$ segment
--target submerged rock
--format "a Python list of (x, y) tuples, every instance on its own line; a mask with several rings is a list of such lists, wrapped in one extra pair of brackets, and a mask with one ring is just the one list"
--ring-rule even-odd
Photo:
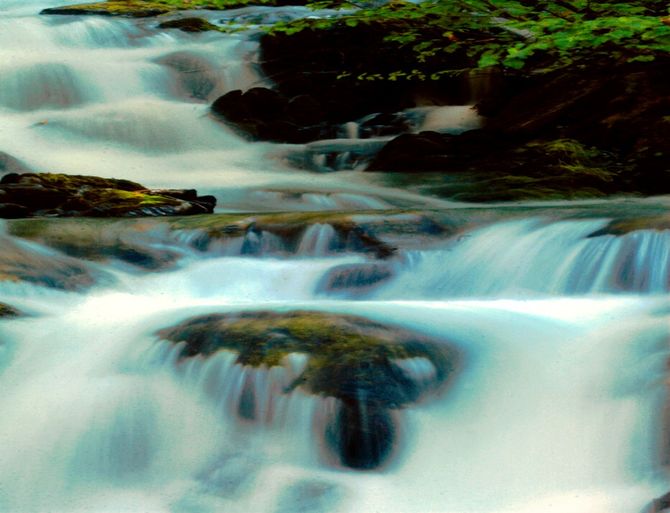
[(329, 271), (318, 286), (318, 290), (328, 292), (350, 292), (359, 294), (368, 292), (379, 286), (393, 276), (393, 271), (390, 265), (375, 263), (366, 263), (364, 264), (344, 264), (336, 267)]
[(198, 196), (195, 190), (150, 190), (139, 184), (126, 180), (111, 179), (88, 176), (41, 173), (7, 174), (0, 181), (0, 215), (9, 218), (41, 216), (45, 215), (62, 217), (79, 216), (106, 217), (121, 217), (186, 215), (212, 213), (217, 200), (211, 196)]
[(92, 286), (97, 280), (98, 276), (86, 265), (76, 259), (57, 254), (51, 254), (40, 251), (33, 251), (29, 248), (17, 245), (7, 239), (0, 239), (1, 248), (0, 255), (0, 281), (23, 282), (63, 290), (80, 290)]
[[(337, 399), (337, 407), (323, 428), (326, 444), (335, 453), (340, 464), (351, 468), (366, 469), (378, 467), (386, 461), (395, 448), (399, 428), (391, 410), (406, 407), (420, 400), (429, 392), (439, 390), (459, 367), (459, 353), (451, 346), (401, 328), (378, 323), (361, 317), (312, 311), (297, 311), (282, 313), (267, 311), (252, 311), (235, 313), (207, 315), (190, 319), (156, 333), (161, 339), (184, 344), (180, 358), (206, 357), (223, 350), (236, 352), (238, 364), (253, 367), (278, 367), (292, 354), (307, 354), (307, 362), (297, 377), (286, 387), (286, 393), (298, 388), (310, 394)], [(256, 401), (251, 387), (246, 384), (241, 390), (238, 415), (247, 420), (254, 418)], [(405, 369), (401, 361), (423, 358), (432, 371), (419, 377)]]

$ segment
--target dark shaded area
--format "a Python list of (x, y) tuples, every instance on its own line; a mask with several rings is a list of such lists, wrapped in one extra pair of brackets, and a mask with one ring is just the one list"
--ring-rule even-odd
[(458, 173), (471, 173), (473, 183), (480, 183), (463, 192), (446, 189), (446, 193), (460, 199), (477, 201), (527, 199), (531, 198), (600, 196), (618, 193), (662, 194), (670, 192), (670, 152), (666, 149), (670, 135), (670, 59), (658, 59), (653, 62), (570, 69), (538, 76), (510, 77), (478, 105), (479, 112), (488, 117), (485, 129), (454, 136), (427, 132), (401, 135), (387, 144), (367, 168), (372, 171)]

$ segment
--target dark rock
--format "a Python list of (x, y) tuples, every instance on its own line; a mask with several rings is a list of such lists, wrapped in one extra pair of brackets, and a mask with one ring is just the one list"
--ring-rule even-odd
[(651, 504), (644, 510), (644, 513), (663, 513), (667, 512), (670, 508), (670, 492), (658, 498), (653, 500)]
[(165, 21), (159, 24), (159, 28), (164, 29), (178, 29), (185, 32), (192, 33), (202, 32), (214, 30), (218, 30), (217, 26), (202, 18), (192, 17), (187, 18), (183, 18)]
[(0, 303), (0, 319), (5, 318), (11, 318), (18, 317), (22, 315), (20, 311), (13, 307), (4, 303)]
[(219, 90), (222, 86), (220, 73), (216, 69), (216, 65), (195, 52), (179, 51), (159, 58), (156, 62), (170, 69), (174, 76), (171, 82), (177, 95), (191, 99), (207, 101), (214, 97), (218, 96)]
[[(26, 217), (28, 217), (30, 211), (27, 207), (13, 203), (0, 203), (0, 218), (11, 219), (16, 219)], [(2, 199), (2, 195), (0, 195), (0, 202)]]
[(330, 270), (318, 287), (319, 290), (331, 292), (336, 292), (349, 291), (357, 293), (367, 292), (380, 285), (391, 277), (393, 273), (390, 266), (376, 263), (368, 264), (344, 264), (336, 267)]
[(323, 114), (316, 100), (307, 95), (301, 95), (291, 99), (271, 89), (257, 87), (244, 92), (237, 90), (229, 92), (216, 100), (212, 106), (212, 111), (223, 118), (244, 134), (254, 139), (300, 144), (319, 139), (333, 137), (337, 134), (337, 127), (323, 122)]
[(360, 137), (381, 137), (401, 134), (410, 130), (413, 127), (407, 118), (398, 113), (379, 113), (367, 117), (361, 120), (359, 124)]

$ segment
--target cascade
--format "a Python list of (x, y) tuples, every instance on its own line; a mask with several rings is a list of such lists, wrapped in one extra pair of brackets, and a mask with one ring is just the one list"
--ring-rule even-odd
[(441, 248), (407, 252), (402, 263), (397, 265), (398, 278), (386, 288), (380, 291), (378, 297), (390, 298), (399, 294), (403, 297), (440, 298), (468, 296), (551, 295), (579, 295), (593, 293), (667, 293), (670, 288), (670, 231), (641, 230), (620, 236), (610, 235), (592, 236), (608, 222), (599, 220), (550, 222), (533, 218), (516, 221), (499, 223), (464, 233)]
[[(0, 317), (0, 513), (376, 513), (640, 513), (653, 498), (668, 492), (667, 362), (670, 355), (670, 230), (637, 230), (618, 235), (606, 233), (613, 212), (595, 206), (569, 218), (515, 211), (502, 221), (476, 221), (425, 239), (411, 224), (413, 214), (389, 216), (388, 234), (405, 221), (389, 252), (367, 252), (356, 233), (323, 219), (286, 231), (253, 224), (245, 231), (219, 237), (207, 225), (146, 227), (128, 232), (126, 223), (61, 225), (49, 243), (28, 239), (53, 220), (0, 223), (0, 316), (6, 303), (23, 315)], [(4, 135), (1, 149), (37, 170), (115, 176), (157, 187), (194, 187), (216, 194), (222, 205), (290, 207), (294, 210), (367, 210), (447, 204), (420, 200), (401, 191), (384, 192), (351, 173), (317, 175), (286, 167), (293, 155), (303, 155), (303, 167), (341, 168), (366, 157), (378, 141), (338, 140), (299, 146), (250, 143), (209, 117), (206, 106), (214, 95), (263, 82), (254, 67), (256, 45), (240, 34), (190, 34), (157, 31), (151, 20), (38, 17), (41, 8), (78, 1), (2, 0), (0, 7), (0, 110)], [(417, 126), (456, 131), (477, 125), (469, 107), (414, 111)], [(285, 19), (310, 13), (301, 7), (239, 9), (225, 16)], [(66, 243), (96, 231), (101, 248), (76, 253)], [(202, 319), (229, 321), (227, 334), (211, 337), (196, 329)], [(196, 331), (185, 340), (164, 335), (184, 324)], [(452, 204), (455, 220), (468, 217), (467, 209)], [(351, 124), (347, 135), (360, 136), (360, 126)], [(350, 219), (363, 225), (367, 212)]]

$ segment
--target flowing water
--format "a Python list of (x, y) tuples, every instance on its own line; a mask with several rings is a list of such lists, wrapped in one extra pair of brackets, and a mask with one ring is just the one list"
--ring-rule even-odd
[[(475, 226), (420, 249), (402, 249), (387, 262), (337, 247), (335, 228), (326, 222), (311, 225), (291, 252), (280, 236), (258, 231), (199, 251), (196, 232), (171, 234), (150, 243), (181, 256), (176, 269), (147, 273), (116, 261), (85, 264), (99, 280), (92, 288), (76, 293), (24, 282), (0, 281), (0, 299), (29, 314), (0, 324), (0, 512), (17, 513), (290, 513), (468, 513), (639, 513), (652, 498), (668, 491), (666, 387), (670, 331), (670, 231), (639, 230), (620, 237), (596, 234), (608, 223), (607, 215), (578, 220), (531, 216)], [(240, 35), (191, 35), (153, 30), (152, 23), (93, 17), (49, 19), (35, 14), (55, 1), (3, 0), (0, 6), (0, 148), (35, 169), (129, 178), (153, 186), (196, 186), (248, 210), (274, 201), (294, 209), (383, 208), (397, 200), (416, 201), (400, 192), (378, 189), (347, 173), (319, 177), (318, 190), (302, 202), (285, 198), (282, 187), (314, 188), (315, 175), (289, 169), (282, 146), (245, 142), (208, 116), (206, 102), (225, 91), (262, 82), (253, 65), (255, 47)], [(254, 369), (236, 364), (233, 353), (221, 352), (207, 359), (179, 360), (181, 347), (156, 339), (156, 331), (200, 314), (262, 309), (280, 311), (304, 309), (359, 315), (431, 336), (463, 353), (462, 367), (444, 392), (393, 413), (401, 428), (390, 462), (373, 470), (353, 470), (334, 463), (319, 428), (336, 400), (286, 388), (306, 363), (295, 353), (280, 367)], [(327, 285), (338, 269), (369, 265), (371, 261), (387, 271), (374, 287), (354, 277), (343, 289)], [(60, 252), (0, 232), (0, 254), (16, 247), (31, 258), (60, 262)], [(430, 380), (430, 363), (420, 358), (400, 362), (408, 377)]]

